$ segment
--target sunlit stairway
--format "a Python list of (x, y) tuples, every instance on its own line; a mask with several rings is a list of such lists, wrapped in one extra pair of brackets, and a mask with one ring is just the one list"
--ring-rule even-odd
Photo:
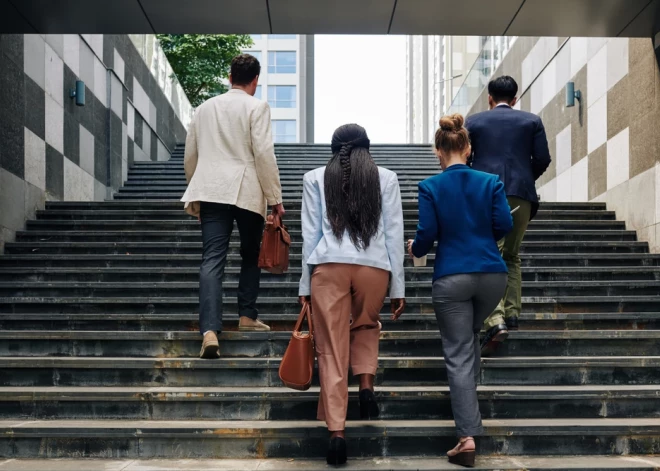
[[(168, 162), (136, 162), (113, 202), (49, 202), (0, 259), (0, 460), (14, 458), (234, 458), (284, 458), (281, 469), (292, 469), (291, 457), (305, 470), (305, 459), (323, 458), (328, 438), (323, 424), (314, 420), (318, 388), (302, 393), (283, 388), (276, 372), (297, 314), (297, 282), (301, 272), (301, 175), (326, 163), (330, 155), (328, 145), (283, 145), (276, 148), (285, 196), (286, 218), (293, 240), (290, 272), (284, 276), (263, 275), (259, 304), (262, 319), (274, 327), (271, 333), (237, 333), (235, 293), (240, 262), (236, 234), (233, 240), (226, 277), (226, 330), (221, 337), (221, 360), (198, 360), (197, 301), (201, 240), (198, 221), (185, 215), (178, 201), (185, 187), (180, 146)], [(478, 444), (482, 456), (513, 456), (516, 464), (540, 456), (586, 456), (584, 469), (605, 469), (596, 455), (625, 456), (606, 463), (629, 466), (614, 469), (654, 469), (651, 455), (660, 451), (660, 259), (601, 203), (545, 203), (528, 231), (523, 248), (524, 303), (521, 326), (496, 357), (484, 359), (479, 394), (487, 434)], [(381, 421), (358, 422), (356, 387), (351, 388), (349, 457), (391, 457), (394, 461), (368, 461), (374, 469), (404, 469), (416, 462), (397, 458), (413, 457), (444, 466), (443, 452), (455, 445), (444, 365), (430, 298), (433, 255), (427, 268), (414, 268), (406, 261), (408, 309), (398, 324), (384, 317), (377, 391), (382, 408)], [(387, 146), (371, 148), (378, 163), (400, 174), (407, 237), (413, 236), (417, 221), (416, 184), (439, 170), (429, 146)], [(483, 469), (510, 469), (495, 458), (485, 458)], [(557, 457), (553, 469), (567, 469)], [(533, 469), (551, 469), (541, 463)]]

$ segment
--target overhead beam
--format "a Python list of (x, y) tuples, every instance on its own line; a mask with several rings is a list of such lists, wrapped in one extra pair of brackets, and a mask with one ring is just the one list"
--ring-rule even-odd
[(165, 33), (368, 34), (462, 35), (498, 35), (534, 36), (651, 37), (659, 0), (370, 0), (119, 0), (107, 1), (85, 0), (0, 0), (0, 33), (93, 33), (100, 34)]

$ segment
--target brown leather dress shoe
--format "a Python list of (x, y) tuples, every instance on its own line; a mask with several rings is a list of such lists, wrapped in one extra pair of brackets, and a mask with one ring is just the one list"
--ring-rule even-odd
[(252, 319), (248, 317), (242, 316), (239, 321), (239, 331), (271, 331), (270, 327), (259, 320)]
[(219, 344), (217, 336), (215, 332), (207, 332), (204, 336), (202, 346), (200, 353), (200, 358), (211, 359), (220, 357)]

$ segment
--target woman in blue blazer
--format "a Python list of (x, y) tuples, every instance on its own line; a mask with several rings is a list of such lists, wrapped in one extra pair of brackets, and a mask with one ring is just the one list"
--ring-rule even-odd
[(504, 293), (507, 281), (507, 269), (496, 243), (512, 229), (512, 219), (503, 184), (498, 176), (476, 171), (466, 165), (471, 150), (468, 133), (464, 126), (464, 118), (459, 114), (442, 118), (435, 139), (435, 147), (443, 172), (419, 183), (419, 223), (415, 240), (409, 240), (408, 245), (410, 255), (420, 258), (426, 255), (437, 241), (432, 298), (440, 332), (450, 388), (452, 408), (459, 438), (459, 444), (447, 454), (451, 463), (473, 467), (476, 455), (474, 437), (483, 433), (476, 391), (476, 387), (480, 366), (480, 344), (478, 336), (484, 321), (497, 305)]

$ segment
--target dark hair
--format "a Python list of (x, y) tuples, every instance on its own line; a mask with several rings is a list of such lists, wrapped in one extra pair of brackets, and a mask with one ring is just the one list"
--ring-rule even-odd
[(257, 58), (249, 54), (240, 54), (232, 59), (230, 73), (231, 73), (232, 83), (236, 85), (249, 85), (261, 72), (261, 66)]
[(470, 144), (469, 135), (467, 130), (464, 126), (465, 118), (460, 114), (449, 115), (441, 118), (439, 123), (440, 127), (436, 132), (435, 137), (435, 148), (448, 154), (454, 152), (463, 152)]
[(333, 156), (326, 167), (324, 182), (325, 195), (328, 217), (333, 233), (340, 241), (347, 230), (352, 243), (359, 249), (366, 249), (377, 232), (382, 211), (380, 180), (379, 171), (369, 151), (370, 142), (365, 129), (356, 124), (348, 124), (338, 128), (333, 134), (331, 145)]
[(488, 92), (495, 102), (502, 102), (511, 103), (518, 94), (518, 85), (512, 77), (508, 76), (502, 76), (490, 81), (488, 88)]

